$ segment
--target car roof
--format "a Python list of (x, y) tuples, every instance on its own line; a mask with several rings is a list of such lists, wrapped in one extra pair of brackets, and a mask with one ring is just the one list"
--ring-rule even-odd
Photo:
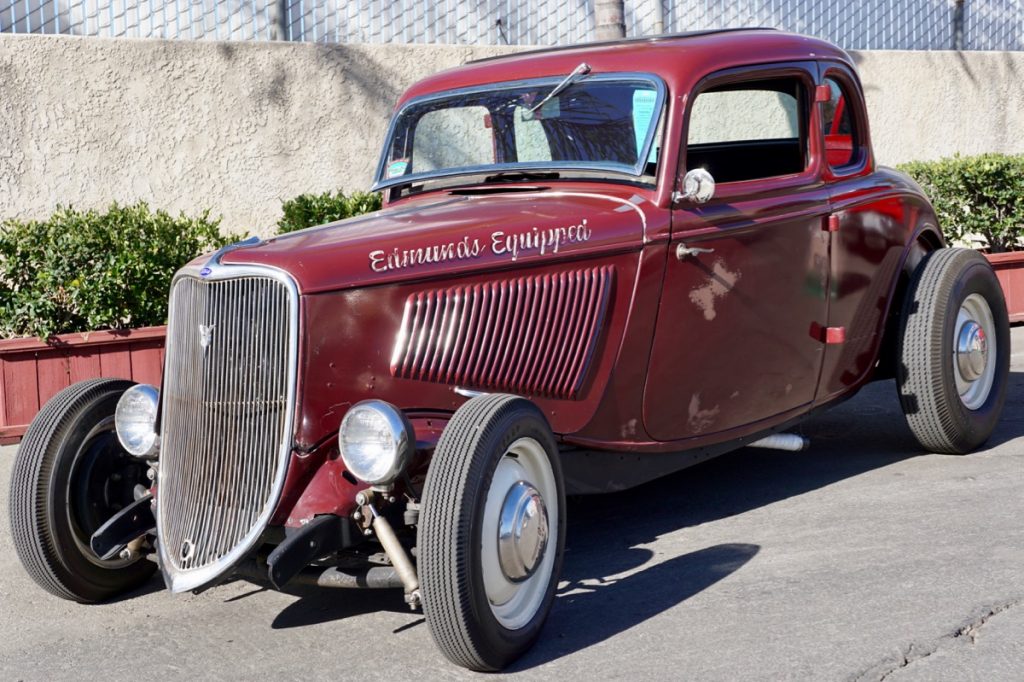
[(856, 68), (848, 54), (829, 42), (816, 38), (765, 28), (742, 28), (713, 30), (528, 50), (474, 61), (427, 77), (410, 87), (398, 102), (399, 106), (410, 99), (437, 92), (483, 85), (488, 83), (567, 75), (584, 60), (592, 68), (591, 73), (612, 72), (639, 72), (655, 74), (665, 80), (671, 89), (682, 88), (684, 92), (695, 82), (707, 74), (724, 69), (752, 64), (823, 59), (839, 61)]
[[(651, 36), (644, 36), (602, 41), (596, 41), (580, 44), (550, 46), (514, 53), (514, 56), (548, 54), (566, 50), (593, 49), (638, 43), (662, 42), (668, 40), (690, 39), (701, 36), (741, 31), (774, 31), (778, 29), (767, 27), (744, 27), (742, 28), (725, 28), (678, 32)], [(475, 64), (508, 59), (510, 55), (497, 55), (469, 61), (467, 64)]]

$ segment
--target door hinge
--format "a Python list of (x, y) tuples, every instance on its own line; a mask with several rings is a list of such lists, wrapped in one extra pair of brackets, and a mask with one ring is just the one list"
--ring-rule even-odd
[(825, 222), (825, 230), (830, 233), (838, 232), (840, 224), (839, 216), (835, 214), (830, 214)]

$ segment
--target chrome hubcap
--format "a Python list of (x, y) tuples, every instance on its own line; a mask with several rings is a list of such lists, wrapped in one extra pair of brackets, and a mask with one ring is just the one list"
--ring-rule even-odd
[(961, 377), (967, 381), (974, 381), (981, 377), (987, 363), (987, 356), (988, 352), (986, 335), (981, 326), (973, 320), (969, 320), (961, 326), (958, 336), (957, 353), (957, 368)]
[(527, 625), (543, 605), (552, 576), (559, 544), (560, 510), (557, 482), (545, 449), (536, 439), (523, 437), (513, 442), (497, 463), (487, 493), (481, 522), (480, 555), (483, 585), (492, 614), (503, 627), (510, 630), (517, 630)]
[(547, 512), (540, 493), (530, 483), (520, 480), (513, 485), (506, 496), (502, 506), (498, 531), (498, 544), (499, 562), (503, 574), (512, 582), (521, 582), (533, 575), (543, 556), (547, 543), (549, 534)]
[(971, 294), (961, 303), (953, 333), (953, 353), (954, 379), (961, 402), (970, 410), (978, 410), (985, 404), (994, 385), (997, 355), (994, 317), (986, 300), (980, 294)]

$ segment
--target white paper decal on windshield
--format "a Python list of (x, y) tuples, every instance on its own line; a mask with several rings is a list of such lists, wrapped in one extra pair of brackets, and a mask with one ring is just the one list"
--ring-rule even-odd
[(638, 157), (642, 153), (649, 129), (653, 121), (655, 107), (657, 100), (657, 92), (653, 90), (638, 89), (633, 92), (632, 101), (633, 107), (632, 114), (635, 136), (637, 152)]

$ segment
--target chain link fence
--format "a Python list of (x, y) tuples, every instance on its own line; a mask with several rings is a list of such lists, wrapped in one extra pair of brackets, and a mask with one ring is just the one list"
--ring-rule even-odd
[[(0, 32), (65, 34), (122, 37), (239, 40), (280, 40), (328, 42), (550, 45), (592, 41), (596, 24), (592, 0), (333, 0), (0, 0)], [(756, 3), (737, 0), (625, 0), (625, 19), (627, 36), (653, 35), (659, 25), (667, 32), (743, 26), (766, 26), (822, 37), (848, 49), (909, 49), (1024, 50), (1024, 0), (764, 0)]]
[(266, 0), (231, 0), (227, 2), (214, 0), (0, 0), (0, 32), (79, 35), (111, 37), (158, 38), (174, 39), (267, 40), (276, 38), (275, 25), (275, 4)]
[(594, 10), (589, 0), (502, 0), (483, 2), (444, 0), (428, 3), (410, 0), (362, 0), (358, 2), (343, 0), (291, 0), (286, 7), (286, 35), (289, 40), (324, 42), (415, 43), (542, 45), (577, 43), (590, 40), (594, 30)]
[[(718, 0), (704, 0), (697, 2), (663, 2), (662, 9), (665, 25), (673, 31), (686, 31), (718, 26), (766, 26), (824, 38), (849, 49), (948, 49), (952, 47), (955, 3), (944, 0), (859, 0), (855, 2), (828, 0), (773, 0), (757, 3), (723, 2)], [(657, 0), (636, 0), (627, 11), (627, 32), (632, 35), (645, 35), (653, 31), (657, 15)]]
[[(711, 27), (764, 26), (821, 37), (848, 49), (926, 50), (931, 49), (999, 50), (1024, 50), (1024, 0), (860, 0), (853, 2), (838, 0), (771, 0), (755, 3), (745, 3), (734, 0), (702, 0), (687, 2), (662, 0), (660, 13), (667, 31), (699, 30)], [(636, 0), (626, 3), (627, 35), (653, 34), (659, 17), (657, 0)]]

